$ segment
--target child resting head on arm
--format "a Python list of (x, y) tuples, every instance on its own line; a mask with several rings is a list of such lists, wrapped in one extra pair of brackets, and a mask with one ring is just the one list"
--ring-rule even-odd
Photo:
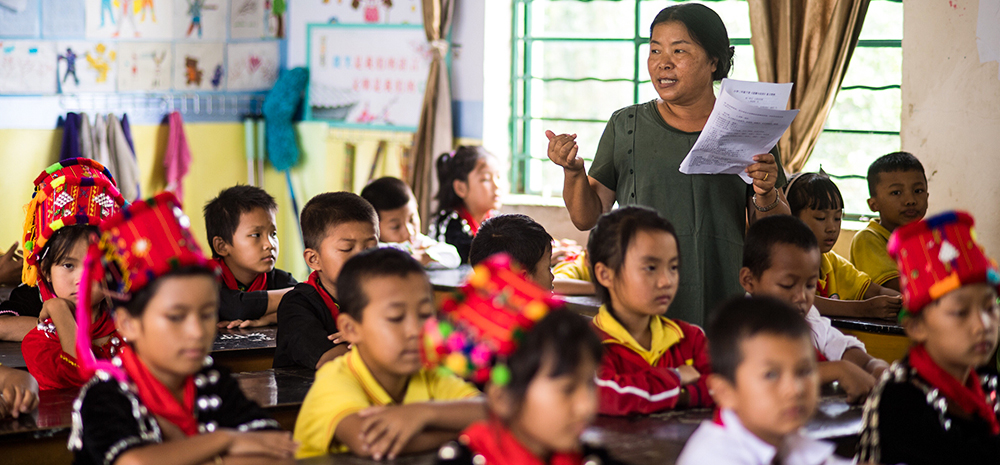
[(743, 267), (740, 271), (740, 281), (746, 291), (753, 296), (768, 296), (780, 299), (798, 309), (810, 326), (810, 333), (819, 363), (820, 382), (824, 384), (836, 381), (847, 392), (849, 402), (863, 401), (874, 386), (877, 379), (888, 366), (886, 362), (868, 355), (863, 344), (854, 337), (845, 335), (833, 326), (828, 318), (822, 317), (814, 305), (819, 271), (820, 255), (818, 243), (810, 229), (797, 218), (787, 215), (779, 215), (758, 220), (749, 229), (744, 244)]
[(815, 304), (821, 314), (828, 316), (836, 316), (895, 319), (902, 300), (898, 292), (878, 285), (866, 274), (859, 271), (848, 261), (832, 250), (840, 235), (844, 203), (841, 193), (835, 183), (824, 173), (800, 173), (791, 179), (785, 190), (792, 215), (798, 218), (812, 230), (818, 242), (822, 256)]
[[(33, 198), (26, 208), (24, 245), (25, 249), (25, 269), (22, 277), (26, 285), (37, 285), (43, 303), (36, 327), (27, 332), (21, 346), (26, 366), (42, 390), (78, 388), (86, 382), (90, 374), (80, 370), (76, 345), (76, 318), (78, 289), (84, 258), (92, 236), (97, 232), (97, 225), (107, 218), (118, 213), (125, 203), (106, 168), (93, 160), (77, 158), (62, 161), (49, 167), (37, 177)], [(104, 299), (95, 299), (90, 303), (91, 331), (87, 339), (95, 344), (90, 348), (99, 358), (107, 359), (116, 354), (121, 344), (111, 313), (111, 308)]]

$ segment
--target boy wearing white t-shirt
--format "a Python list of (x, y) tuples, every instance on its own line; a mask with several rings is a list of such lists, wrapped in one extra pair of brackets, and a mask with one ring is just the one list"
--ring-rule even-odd
[(777, 298), (798, 309), (810, 325), (811, 339), (816, 352), (821, 383), (838, 382), (848, 395), (849, 402), (862, 401), (876, 384), (876, 380), (888, 366), (886, 362), (868, 355), (863, 344), (855, 338), (844, 334), (832, 326), (829, 319), (821, 316), (813, 304), (819, 274), (821, 255), (815, 236), (804, 223), (792, 216), (776, 216), (759, 220), (750, 227), (744, 245), (743, 267), (740, 271), (740, 281), (746, 291), (753, 296), (765, 295)]

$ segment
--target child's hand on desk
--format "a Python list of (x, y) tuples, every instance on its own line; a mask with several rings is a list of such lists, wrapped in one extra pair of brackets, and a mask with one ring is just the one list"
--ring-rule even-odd
[(902, 304), (902, 298), (898, 296), (892, 296), (880, 295), (864, 300), (866, 308), (865, 316), (873, 318), (878, 318), (890, 320), (895, 320)]
[(38, 385), (35, 379), (27, 372), (5, 367), (0, 367), (0, 417), (11, 416), (17, 419), (21, 413), (27, 413), (38, 408)]
[(370, 407), (359, 412), (358, 416), (362, 419), (361, 428), (361, 440), (366, 450), (376, 461), (383, 458), (394, 459), (410, 440), (424, 429), (428, 420), (426, 406), (418, 404)]
[(298, 447), (298, 443), (293, 440), (291, 432), (283, 431), (252, 431), (248, 432), (232, 432), (233, 440), (227, 452), (230, 455), (263, 455), (275, 458), (288, 458), (293, 456)]
[(265, 314), (262, 318), (253, 320), (240, 320), (240, 319), (229, 321), (220, 321), (218, 324), (218, 328), (222, 329), (245, 328), (251, 328), (277, 325), (277, 313), (271, 313), (269, 314)]
[(826, 362), (835, 369), (837, 373), (836, 380), (841, 388), (845, 391), (848, 397), (848, 403), (852, 403), (863, 401), (875, 386), (877, 382), (876, 378), (866, 372), (861, 368), (851, 362), (840, 360), (841, 361)]
[(681, 385), (687, 385), (692, 384), (696, 382), (700, 379), (701, 375), (695, 368), (689, 365), (683, 365), (679, 367), (678, 366), (677, 371), (680, 376)]

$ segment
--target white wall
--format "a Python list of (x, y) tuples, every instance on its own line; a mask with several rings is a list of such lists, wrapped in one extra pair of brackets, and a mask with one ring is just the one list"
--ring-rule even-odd
[[(904, 13), (902, 99), (902, 149), (916, 155), (924, 164), (929, 180), (930, 203), (929, 214), (951, 209), (968, 210), (976, 219), (979, 238), (990, 255), (1000, 258), (1000, 129), (1000, 84), (997, 61), (981, 63), (977, 46), (977, 20), (980, 0), (905, 2)], [(993, 23), (991, 28), (1000, 28), (1000, 24)], [(982, 3), (997, 3), (986, 0)]]

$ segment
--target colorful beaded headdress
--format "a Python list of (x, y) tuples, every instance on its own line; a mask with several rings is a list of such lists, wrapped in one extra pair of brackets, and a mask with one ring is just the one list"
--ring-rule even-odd
[(964, 285), (979, 283), (987, 283), (995, 287), (1000, 285), (1000, 270), (995, 262), (987, 257), (982, 247), (977, 243), (973, 219), (968, 213), (951, 211), (899, 227), (890, 237), (887, 247), (889, 255), (897, 261), (900, 274), (900, 284), (903, 291), (903, 303), (904, 311), (900, 313), (900, 318), (920, 312), (927, 304)]
[(421, 352), (425, 367), (452, 373), (481, 384), (489, 380), (503, 386), (509, 379), (509, 372), (502, 360), (515, 351), (527, 331), (553, 308), (562, 306), (562, 302), (554, 298), (550, 292), (527, 280), (504, 253), (489, 258), (475, 267), (466, 284), (442, 303), (442, 319), (431, 318), (426, 324)]
[[(26, 215), (23, 234), (24, 262), (21, 281), (32, 286), (38, 283), (38, 267), (49, 239), (62, 227), (74, 225), (99, 225), (101, 221), (118, 212), (127, 203), (119, 192), (109, 171), (101, 164), (93, 160), (82, 158), (73, 158), (51, 165), (36, 178), (32, 199), (25, 207)], [(51, 297), (51, 291), (44, 285), (40, 287), (45, 299)]]
[(137, 201), (101, 224), (99, 241), (91, 244), (83, 264), (84, 268), (78, 291), (77, 320), (77, 348), (84, 365), (93, 369), (105, 369), (117, 374), (117, 369), (104, 361), (96, 361), (89, 349), (90, 304), (92, 283), (98, 281), (107, 286), (107, 292), (121, 300), (125, 300), (157, 278), (171, 271), (188, 266), (203, 267), (218, 273), (218, 266), (216, 262), (205, 257), (189, 230), (190, 222), (173, 193), (163, 192), (145, 201)]

